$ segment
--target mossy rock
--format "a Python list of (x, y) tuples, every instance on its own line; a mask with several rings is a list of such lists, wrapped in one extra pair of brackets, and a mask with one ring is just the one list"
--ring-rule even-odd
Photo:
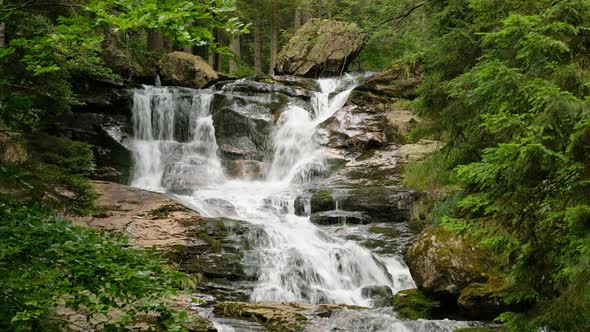
[(366, 42), (367, 34), (354, 23), (323, 19), (312, 19), (298, 29), (278, 56), (275, 71), (279, 74), (284, 74), (309, 77), (341, 75), (358, 54)]
[(389, 238), (393, 238), (397, 237), (399, 233), (398, 230), (393, 227), (375, 226), (370, 226), (367, 230), (371, 233), (384, 235), (382, 236)]
[(311, 204), (311, 213), (317, 212), (321, 212), (328, 211), (336, 209), (336, 201), (334, 197), (334, 194), (332, 190), (322, 190), (317, 192), (312, 195), (310, 204)]
[(434, 313), (440, 305), (440, 302), (427, 298), (419, 289), (408, 289), (397, 292), (393, 298), (393, 305), (400, 318), (411, 319), (431, 319)]
[(519, 312), (528, 308), (529, 304), (525, 302), (513, 303), (507, 303), (500, 295), (511, 292), (512, 284), (506, 279), (495, 277), (484, 283), (472, 283), (462, 290), (457, 303), (462, 312), (469, 318), (483, 320), (492, 320), (504, 312), (509, 311)]
[(472, 283), (477, 282), (485, 283), (488, 279), (491, 271), (497, 264), (499, 258), (490, 251), (482, 248), (475, 243), (461, 236), (441, 227), (436, 227), (422, 233), (408, 250), (406, 256), (406, 261), (412, 275), (419, 289), (429, 296), (451, 304), (455, 303), (462, 290)]

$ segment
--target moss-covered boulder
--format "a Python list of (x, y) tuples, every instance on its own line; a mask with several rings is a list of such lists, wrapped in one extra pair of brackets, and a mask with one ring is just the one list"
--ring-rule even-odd
[(367, 34), (354, 23), (350, 23), (324, 19), (312, 19), (298, 29), (287, 44), (281, 51), (278, 57), (275, 69), (276, 73), (310, 77), (329, 76), (339, 75), (347, 70), (348, 66), (360, 52), (366, 41)]
[(460, 295), (462, 290), (472, 283), (477, 282), (485, 282), (489, 279), (488, 272), (492, 269), (496, 262), (492, 253), (480, 247), (476, 244), (443, 228), (439, 227), (424, 231), (407, 251), (406, 260), (411, 273), (419, 289), (427, 295), (448, 303), (454, 303)]
[(163, 57), (158, 63), (158, 71), (164, 84), (189, 87), (198, 88), (202, 88), (212, 81), (218, 79), (217, 73), (207, 64), (205, 60), (198, 56), (183, 52), (173, 52)]
[(507, 303), (502, 295), (513, 291), (513, 286), (508, 279), (500, 278), (491, 278), (487, 283), (473, 283), (462, 290), (457, 302), (458, 306), (465, 316), (473, 319), (488, 320), (492, 320), (502, 313), (508, 311), (514, 311), (516, 312), (525, 310), (529, 305), (529, 303), (523, 302)]
[(408, 289), (397, 292), (393, 298), (393, 305), (400, 318), (411, 319), (430, 319), (441, 304), (437, 301), (430, 299), (417, 289)]

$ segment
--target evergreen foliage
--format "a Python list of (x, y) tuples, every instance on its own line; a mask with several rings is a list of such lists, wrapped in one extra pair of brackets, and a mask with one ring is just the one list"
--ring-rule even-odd
[(441, 225), (478, 239), (510, 259), (498, 271), (515, 279), (520, 291), (506, 292), (503, 300), (507, 302), (534, 302), (536, 307), (524, 314), (506, 313), (498, 318), (514, 331), (533, 331), (540, 327), (549, 327), (556, 330), (581, 331), (590, 329), (590, 287), (588, 271), (588, 252), (590, 248), (590, 231), (588, 213), (590, 206), (589, 120), (588, 95), (590, 28), (590, 1), (582, 0), (552, 1), (430, 0), (427, 7), (432, 13), (433, 46), (425, 53), (425, 83), (421, 86), (422, 114), (433, 119), (436, 130), (448, 139), (447, 152), (448, 158), (438, 166), (444, 175), (453, 168), (466, 193), (456, 205), (454, 216), (441, 218)]

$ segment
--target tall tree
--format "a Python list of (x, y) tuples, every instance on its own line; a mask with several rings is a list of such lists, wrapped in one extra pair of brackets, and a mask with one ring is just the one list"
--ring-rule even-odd
[(239, 59), (241, 54), (240, 41), (240, 35), (236, 34), (232, 39), (230, 44), (230, 48), (233, 54), (232, 58), (230, 60), (229, 67), (229, 71), (230, 75), (235, 75), (238, 69), (238, 67), (236, 59)]
[(274, 75), (274, 70), (276, 63), (278, 53), (279, 33), (279, 25), (277, 0), (270, 0), (270, 9), (271, 23), (270, 27), (271, 31), (270, 50), (269, 59), (269, 69), (268, 73), (271, 75)]

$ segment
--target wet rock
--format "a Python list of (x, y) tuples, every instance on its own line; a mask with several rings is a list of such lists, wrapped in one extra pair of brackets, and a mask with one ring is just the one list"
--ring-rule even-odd
[(228, 176), (235, 178), (250, 180), (260, 179), (263, 174), (263, 163), (259, 161), (255, 160), (235, 160), (227, 163), (226, 171)]
[(384, 96), (394, 98), (414, 99), (417, 95), (416, 89), (422, 81), (418, 65), (412, 65), (410, 66), (397, 66), (388, 70), (374, 74), (357, 87), (357, 91), (366, 91), (380, 96)]
[(393, 305), (400, 318), (410, 319), (414, 320), (419, 319), (432, 319), (435, 312), (438, 310), (440, 303), (430, 299), (423, 294), (417, 289), (408, 289), (406, 290), (402, 290), (395, 294), (393, 298)]
[(282, 84), (282, 85), (295, 87), (303, 90), (314, 91), (318, 90), (318, 85), (315, 79), (300, 77), (288, 75), (276, 75), (274, 76), (267, 76), (262, 78), (263, 81), (268, 82)]
[(367, 35), (354, 23), (350, 23), (324, 19), (312, 19), (298, 29), (285, 47), (279, 53), (275, 70), (279, 74), (284, 74), (309, 77), (328, 76), (335, 76), (340, 75), (347, 70), (348, 66), (360, 52), (365, 43)]
[(472, 283), (477, 282), (486, 282), (488, 278), (487, 272), (495, 265), (493, 254), (458, 235), (439, 227), (428, 230), (422, 233), (408, 250), (406, 256), (406, 261), (412, 275), (419, 289), (427, 295), (448, 303), (454, 303), (460, 295), (462, 290)]
[(102, 177), (100, 172), (95, 173), (97, 179), (101, 179), (123, 183), (128, 181), (131, 168), (133, 163), (132, 158), (132, 153), (125, 144), (128, 136), (128, 127), (129, 120), (128, 115), (103, 113), (93, 113), (80, 111), (64, 114), (58, 121), (58, 125), (65, 136), (73, 140), (86, 142), (93, 145), (93, 153), (97, 169), (115, 169), (108, 176)]
[(334, 196), (333, 190), (327, 189), (328, 190), (323, 190), (313, 193), (310, 203), (311, 209), (311, 213), (326, 211), (335, 210), (337, 207), (337, 202)]
[(262, 97), (266, 96), (270, 98), (272, 108), (274, 112), (279, 108), (280, 104), (285, 101), (285, 97), (290, 97), (305, 101), (311, 100), (312, 93), (318, 89), (315, 80), (291, 76), (263, 76), (250, 79), (239, 80), (223, 85), (223, 90), (234, 93), (240, 93), (244, 95)]
[(309, 216), (311, 212), (310, 197), (308, 196), (300, 196), (295, 199), (294, 204), (295, 215), (300, 216)]
[[(309, 320), (314, 317), (329, 317), (335, 312), (341, 311), (346, 308), (354, 308), (350, 306), (326, 304), (312, 305), (294, 302), (260, 302), (255, 304), (239, 302), (222, 302), (215, 305), (214, 314), (217, 316), (238, 319), (242, 319), (254, 321), (264, 325), (270, 331), (279, 331), (283, 332), (296, 331), (301, 331)], [(361, 309), (357, 306), (356, 309)]]
[(361, 107), (354, 105), (350, 105), (344, 107), (322, 123), (316, 132), (315, 137), (321, 145), (336, 148), (346, 149), (354, 151), (364, 151), (381, 147), (385, 145), (389, 142), (388, 137), (389, 128), (386, 120), (385, 113), (376, 111), (374, 107)]
[(363, 223), (396, 222), (401, 222), (409, 220), (411, 213), (412, 204), (416, 196), (416, 192), (392, 188), (376, 186), (363, 187), (361, 186), (357, 188), (349, 188), (334, 190), (325, 190), (314, 193), (311, 198), (311, 214), (315, 213), (336, 210), (335, 209), (352, 212), (361, 212), (364, 216)]
[(393, 293), (390, 287), (386, 286), (368, 286), (362, 288), (361, 292), (362, 296), (372, 299), (374, 308), (387, 307), (392, 306)]
[(236, 208), (234, 205), (227, 201), (222, 199), (216, 198), (208, 198), (210, 199), (205, 199), (204, 201), (208, 206), (209, 207), (213, 209), (220, 215), (224, 215), (228, 216), (237, 214), (236, 213)]
[(259, 100), (259, 103), (250, 103), (248, 100), (252, 98), (237, 96), (226, 96), (216, 94), (212, 103), (212, 109), (216, 110), (213, 114), (213, 120), (215, 124), (215, 132), (216, 140), (222, 156), (224, 160), (243, 160), (241, 159), (262, 161), (267, 147), (268, 138), (272, 130), (273, 122), (273, 116), (271, 110), (264, 100)]
[(158, 71), (164, 84), (197, 88), (201, 88), (205, 86), (211, 81), (218, 79), (217, 73), (207, 64), (205, 60), (198, 56), (183, 52), (172, 52), (163, 57), (158, 64)]
[(322, 225), (349, 224), (363, 224), (367, 223), (367, 219), (362, 213), (358, 212), (353, 212), (338, 210), (331, 210), (333, 211), (328, 211), (313, 213), (310, 217), (310, 221), (315, 224)]

